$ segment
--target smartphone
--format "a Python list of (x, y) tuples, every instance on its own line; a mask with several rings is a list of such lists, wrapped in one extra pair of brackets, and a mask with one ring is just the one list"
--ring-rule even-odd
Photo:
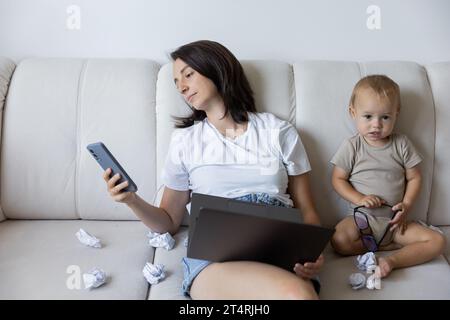
[(121, 191), (130, 192), (137, 192), (138, 189), (136, 185), (119, 163), (107, 148), (102, 142), (97, 142), (88, 145), (87, 148), (88, 150), (101, 167), (105, 170), (111, 167), (112, 173), (111, 171), (110, 177), (114, 176), (116, 173), (120, 173), (120, 178), (116, 184), (116, 185), (128, 180), (129, 185)]

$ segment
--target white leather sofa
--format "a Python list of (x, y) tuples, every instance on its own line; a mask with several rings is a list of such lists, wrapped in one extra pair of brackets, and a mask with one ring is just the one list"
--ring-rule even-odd
[[(171, 115), (185, 114), (188, 110), (176, 91), (173, 83), (170, 64), (161, 66), (149, 60), (123, 59), (27, 59), (16, 66), (10, 59), (0, 58), (1, 154), (0, 193), (0, 299), (184, 299), (180, 292), (182, 273), (180, 259), (186, 252), (183, 241), (187, 233), (186, 223), (175, 237), (177, 241), (174, 250), (154, 249), (147, 244), (146, 228), (125, 205), (113, 202), (107, 193), (101, 170), (86, 150), (86, 144), (102, 140), (121, 162), (139, 187), (138, 194), (149, 202), (153, 202), (160, 183), (160, 175), (173, 126)], [(308, 61), (291, 64), (272, 61), (244, 61), (243, 65), (254, 90), (258, 109), (270, 112), (295, 124), (306, 147), (312, 166), (312, 180), (315, 202), (324, 225), (333, 226), (345, 213), (346, 205), (332, 189), (330, 182), (330, 159), (343, 139), (354, 133), (355, 129), (347, 114), (347, 106), (352, 87), (361, 76), (374, 73), (388, 74), (401, 86), (403, 104), (397, 130), (409, 135), (425, 158), (423, 165), (423, 190), (410, 216), (440, 227), (449, 238), (450, 231), (450, 62), (422, 66), (412, 62), (335, 62)], [(347, 283), (348, 276), (357, 270), (353, 257), (340, 257), (327, 248), (325, 265), (322, 272), (321, 299), (450, 299), (450, 253), (448, 245), (445, 254), (427, 264), (394, 271), (382, 284), (382, 290), (352, 290)], [(94, 290), (85, 290), (78, 276), (94, 267), (104, 268), (109, 277), (107, 284)], [(167, 279), (150, 287), (141, 273), (145, 262), (161, 263), (166, 266)], [(102, 249), (88, 248), (79, 243), (74, 234), (81, 227), (101, 239), (104, 245)]]

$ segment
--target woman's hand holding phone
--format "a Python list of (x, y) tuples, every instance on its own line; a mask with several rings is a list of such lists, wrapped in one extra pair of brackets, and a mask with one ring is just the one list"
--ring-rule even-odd
[(104, 171), (103, 178), (106, 182), (108, 191), (112, 198), (117, 202), (128, 204), (133, 203), (136, 199), (136, 192), (127, 192), (121, 191), (129, 185), (128, 181), (125, 181), (117, 185), (116, 184), (120, 178), (120, 174), (118, 173), (111, 177), (110, 178), (111, 172), (111, 168)]

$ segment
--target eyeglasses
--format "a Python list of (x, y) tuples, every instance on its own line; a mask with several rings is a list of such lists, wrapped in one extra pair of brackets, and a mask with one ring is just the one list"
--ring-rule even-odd
[[(374, 252), (378, 251), (380, 245), (384, 239), (388, 231), (390, 226), (388, 225), (385, 230), (381, 239), (377, 242), (373, 234), (372, 228), (370, 226), (368, 218), (366, 213), (360, 210), (366, 206), (359, 206), (354, 208), (353, 215), (355, 223), (359, 230), (361, 237), (361, 239), (364, 245), (370, 252)], [(395, 210), (392, 216), (391, 220), (395, 217), (396, 213), (400, 210)], [(387, 204), (382, 205), (392, 208), (392, 206)]]

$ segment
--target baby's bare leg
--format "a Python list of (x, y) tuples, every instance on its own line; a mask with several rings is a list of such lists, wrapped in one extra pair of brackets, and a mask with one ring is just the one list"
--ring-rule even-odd
[(401, 245), (403, 247), (389, 256), (378, 259), (381, 270), (381, 276), (384, 277), (388, 275), (393, 269), (417, 265), (429, 261), (443, 253), (445, 245), (445, 238), (439, 233), (414, 222), (410, 222), (404, 234), (402, 235), (399, 230), (396, 230), (394, 236), (394, 243)]
[(401, 245), (397, 243), (391, 242), (391, 243), (387, 245), (381, 246), (378, 249), (378, 251), (389, 251), (396, 250), (402, 248), (402, 246)]
[(342, 255), (355, 255), (364, 253), (368, 250), (364, 246), (360, 238), (359, 230), (355, 224), (353, 217), (349, 216), (340, 221), (336, 226), (336, 231), (333, 236), (331, 240), (331, 244), (335, 250), (337, 252)]

